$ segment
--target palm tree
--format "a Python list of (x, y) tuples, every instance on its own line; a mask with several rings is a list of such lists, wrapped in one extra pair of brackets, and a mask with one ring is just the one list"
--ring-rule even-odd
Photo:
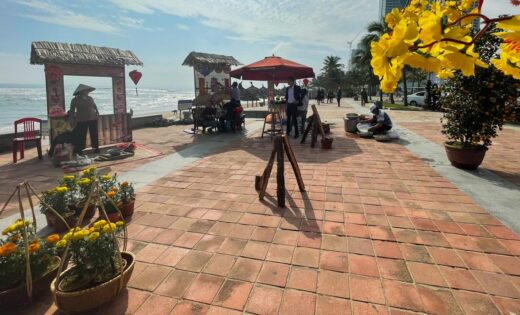
[(326, 57), (323, 63), (323, 68), (321, 69), (324, 80), (324, 85), (330, 89), (336, 86), (341, 84), (343, 64), (340, 63), (341, 57), (331, 55)]

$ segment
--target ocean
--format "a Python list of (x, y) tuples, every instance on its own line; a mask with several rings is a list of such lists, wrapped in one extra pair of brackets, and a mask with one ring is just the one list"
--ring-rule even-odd
[[(45, 87), (0, 87), (0, 134), (9, 133), (14, 131), (14, 121), (21, 118), (28, 117), (35, 117), (43, 119), (47, 119), (46, 96)], [(133, 109), (134, 116), (144, 116), (150, 114), (159, 114), (177, 109), (177, 101), (184, 99), (194, 99), (194, 91), (179, 91), (164, 89), (152, 89), (138, 88), (139, 95), (137, 96), (134, 88), (127, 88), (127, 110)], [(112, 94), (112, 88), (98, 88), (90, 94), (94, 99), (98, 107), (100, 114), (108, 114), (113, 113)], [(65, 87), (66, 101), (65, 99), (66, 110), (68, 110), (71, 102), (73, 92), (77, 86)]]

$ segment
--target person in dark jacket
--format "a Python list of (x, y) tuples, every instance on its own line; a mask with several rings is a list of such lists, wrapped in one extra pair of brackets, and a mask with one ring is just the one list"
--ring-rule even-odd
[(287, 105), (286, 111), (287, 115), (287, 134), (290, 134), (293, 125), (295, 130), (295, 138), (299, 138), (299, 133), (297, 119), (298, 114), (297, 109), (299, 105), (300, 107), (302, 103), (301, 96), (301, 88), (295, 84), (295, 78), (290, 78), (288, 82), (289, 86), (286, 88), (285, 97)]
[(363, 106), (364, 107), (368, 101), (368, 95), (364, 87), (361, 92), (361, 106)]
[(340, 107), (340, 101), (342, 97), (342, 93), (341, 88), (339, 85), (336, 92), (336, 98), (338, 107)]
[(99, 112), (93, 98), (87, 94), (95, 90), (95, 88), (82, 84), (80, 84), (73, 94), (74, 98), (72, 99), (69, 113), (69, 117), (76, 122), (75, 130), (76, 134), (75, 153), (80, 154), (84, 148), (85, 150), (87, 130), (90, 135), (91, 146), (94, 148), (94, 153), (99, 153), (98, 128), (98, 120)]

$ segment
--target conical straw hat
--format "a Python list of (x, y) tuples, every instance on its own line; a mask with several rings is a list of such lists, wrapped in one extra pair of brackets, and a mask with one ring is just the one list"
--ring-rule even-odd
[(77, 95), (79, 93), (84, 91), (91, 92), (95, 90), (95, 88), (87, 85), (81, 84), (80, 83), (74, 92), (73, 95)]

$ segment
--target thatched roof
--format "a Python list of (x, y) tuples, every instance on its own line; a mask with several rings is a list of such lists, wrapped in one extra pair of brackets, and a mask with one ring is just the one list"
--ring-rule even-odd
[(217, 64), (232, 65), (236, 66), (237, 65), (241, 65), (241, 63), (231, 56), (222, 55), (196, 52), (193, 51), (186, 57), (182, 65), (194, 66), (196, 64)]
[(258, 100), (258, 97), (250, 90), (243, 87), (242, 84), (239, 84), (240, 94), (240, 99), (243, 101), (254, 101)]
[(122, 65), (144, 65), (134, 53), (128, 50), (123, 50), (112, 48), (95, 46), (83, 44), (74, 44), (51, 42), (37, 41), (39, 42), (32, 42), (30, 64), (37, 64), (53, 63), (74, 64), (101, 65), (105, 66)]

